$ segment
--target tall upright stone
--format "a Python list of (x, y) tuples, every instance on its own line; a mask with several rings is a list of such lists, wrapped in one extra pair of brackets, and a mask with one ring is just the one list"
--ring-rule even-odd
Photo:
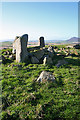
[(16, 52), (17, 42), (16, 42), (19, 37), (20, 40), (20, 36), (16, 36), (14, 41), (13, 44), (13, 51), (12, 51), (15, 55)]
[(16, 61), (19, 62), (23, 62), (24, 61), (26, 57), (28, 57), (27, 45), (28, 39), (28, 35), (26, 34), (22, 35), (20, 38), (18, 35), (14, 41), (13, 46), (13, 54), (16, 50)]
[(39, 40), (39, 46), (41, 47), (45, 47), (44, 37), (40, 37)]

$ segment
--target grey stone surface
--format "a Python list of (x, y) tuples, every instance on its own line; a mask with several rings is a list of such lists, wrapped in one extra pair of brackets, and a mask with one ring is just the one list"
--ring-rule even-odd
[(19, 38), (20, 40), (20, 36), (16, 36), (14, 41), (13, 44), (13, 49), (12, 53), (16, 54), (14, 53), (16, 53), (17, 43), (17, 39)]
[(53, 64), (52, 58), (48, 56), (44, 57), (43, 63), (44, 65), (49, 64)]
[(48, 50), (48, 54), (52, 59), (54, 56), (55, 52), (53, 48), (53, 46), (49, 46), (47, 50)]
[(45, 47), (44, 37), (40, 37), (39, 39), (39, 43), (38, 43), (40, 47)]
[(39, 63), (39, 60), (35, 57), (31, 57), (31, 63), (35, 64)]
[(43, 56), (45, 52), (44, 51), (44, 50), (39, 50), (35, 52), (34, 51), (34, 55), (39, 61)]
[(28, 56), (27, 48), (28, 36), (29, 35), (25, 34), (24, 35), (20, 37), (16, 37), (15, 41), (14, 39), (13, 48), (13, 52), (14, 54), (16, 49), (16, 61), (19, 62), (23, 62), (24, 61), (26, 56)]
[(37, 82), (43, 82), (50, 81), (54, 81), (55, 79), (54, 75), (51, 73), (46, 71), (42, 71), (40, 75), (37, 80)]
[(48, 52), (49, 57), (53, 58), (54, 57), (54, 53), (52, 52)]
[(48, 51), (53, 52), (54, 52), (54, 50), (52, 46), (49, 46)]

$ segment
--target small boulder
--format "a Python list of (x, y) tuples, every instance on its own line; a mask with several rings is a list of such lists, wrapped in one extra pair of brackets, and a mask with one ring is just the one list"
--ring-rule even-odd
[(52, 46), (49, 46), (48, 51), (53, 52), (54, 52), (54, 50)]
[(48, 54), (52, 59), (54, 56), (55, 52), (53, 48), (53, 46), (49, 46), (48, 50), (47, 48), (48, 52)]
[(55, 79), (54, 75), (51, 73), (46, 71), (42, 71), (44, 72), (41, 72), (40, 76), (38, 77), (37, 82), (43, 82), (50, 81), (54, 81)]

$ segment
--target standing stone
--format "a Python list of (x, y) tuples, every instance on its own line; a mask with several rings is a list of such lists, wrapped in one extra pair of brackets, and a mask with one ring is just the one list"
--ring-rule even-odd
[(13, 53), (14, 53), (16, 49), (16, 61), (19, 62), (23, 62), (24, 61), (27, 56), (28, 58), (27, 45), (28, 40), (28, 36), (29, 35), (25, 34), (24, 35), (20, 37), (16, 37), (15, 41), (14, 39), (13, 48)]
[(20, 36), (16, 36), (14, 41), (13, 44), (13, 49), (12, 53), (15, 54), (16, 52), (17, 42), (16, 42), (19, 37), (20, 39)]
[(44, 37), (40, 37), (39, 40), (39, 46), (41, 47), (45, 47)]

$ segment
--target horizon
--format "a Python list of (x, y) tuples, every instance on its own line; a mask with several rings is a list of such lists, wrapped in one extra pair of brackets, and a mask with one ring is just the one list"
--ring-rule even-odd
[(78, 3), (76, 2), (47, 2), (20, 2), (6, 2), (2, 3), (2, 33), (0, 36), (0, 42), (2, 39), (2, 41), (6, 39), (15, 39), (16, 36), (20, 36), (26, 33), (29, 35), (29, 40), (35, 40), (39, 39), (40, 36), (45, 36), (43, 37), (47, 40), (66, 40), (76, 36), (77, 38), (78, 36)]
[[(70, 38), (65, 40), (61, 39), (63, 40), (58, 39), (54, 39), (48, 40), (50, 39), (46, 40), (45, 38), (46, 43), (48, 41), (49, 42), (50, 41), (59, 42), (64, 41), (62, 42), (75, 38), (80, 39), (79, 37), (72, 37)], [(0, 42), (12, 42), (16, 39), (3, 39), (5, 40), (0, 40)], [(28, 42), (38, 42), (39, 39), (33, 40), (28, 39)]]

